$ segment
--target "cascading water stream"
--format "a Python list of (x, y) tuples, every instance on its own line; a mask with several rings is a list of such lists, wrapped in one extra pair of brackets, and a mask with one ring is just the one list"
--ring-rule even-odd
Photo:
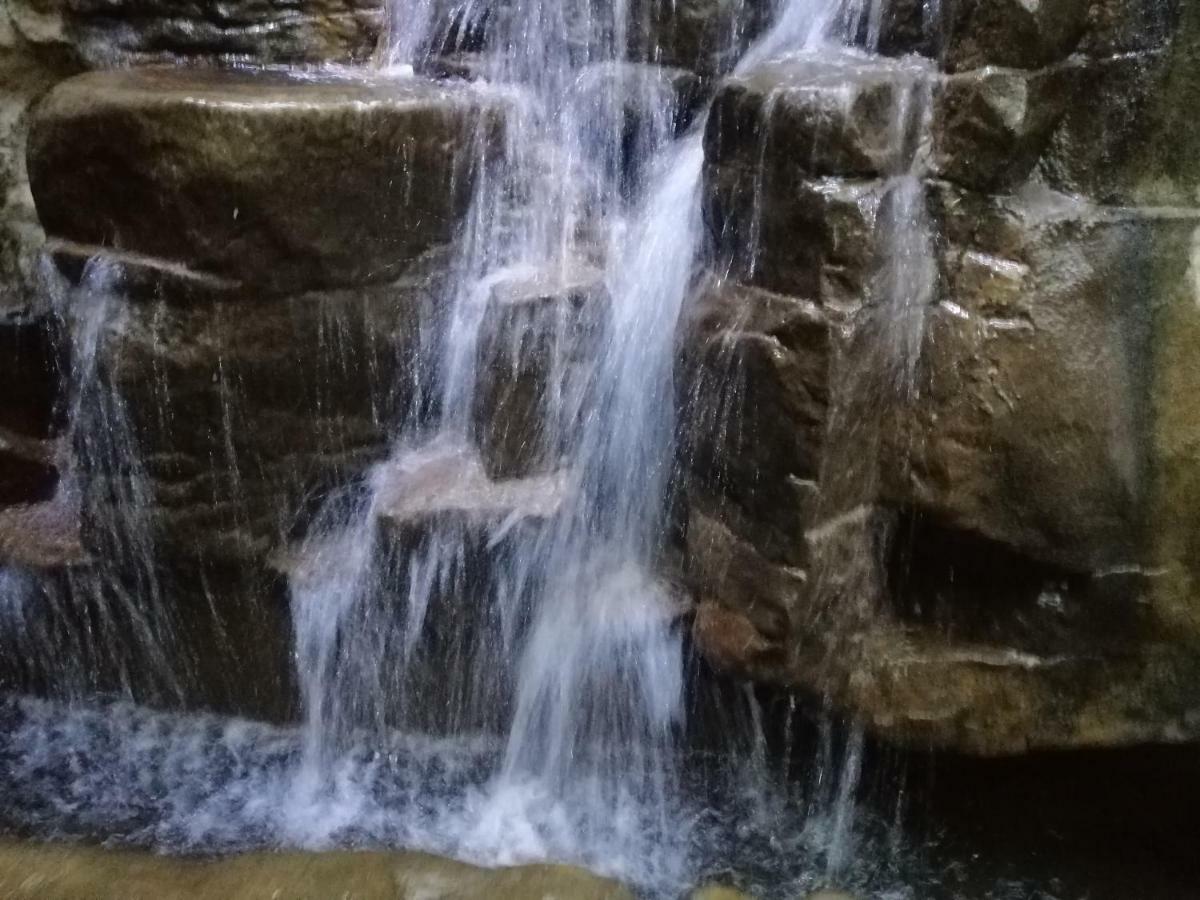
[[(673, 588), (661, 575), (674, 461), (673, 378), (674, 333), (701, 245), (702, 123), (672, 142), (678, 111), (647, 68), (623, 61), (632, 25), (622, 3), (600, 5), (582, 23), (568, 22), (558, 3), (530, 2), (513, 6), (493, 31), (485, 78), (511, 92), (505, 161), (480, 170), (454, 269), (449, 327), (433, 382), (441, 387), (434, 418), (402, 427), (390, 460), (373, 473), (364, 499), (335, 498), (310, 533), (292, 587), (297, 658), (308, 721), (303, 791), (318, 791), (353, 734), (365, 726), (430, 726), (421, 704), (440, 706), (433, 727), (451, 734), (488, 725), (507, 734), (483, 827), (497, 834), (539, 820), (570, 831), (570, 846), (604, 848), (611, 860), (637, 854), (649, 828), (665, 841), (667, 810), (678, 794), (675, 745), (683, 724), (684, 656)], [(606, 307), (588, 366), (565, 363), (571, 311), (553, 313), (550, 389), (539, 440), (552, 448), (571, 448), (551, 465), (564, 492), (547, 524), (526, 534), (514, 532), (512, 514), (486, 525), (481, 540), (452, 513), (424, 518), (420, 540), (397, 548), (379, 522), (396, 487), (434, 466), (491, 484), (504, 483), (480, 474), (472, 442), (478, 435), (476, 392), (492, 373), (480, 367), (489, 311), (499, 293), (525, 283), (562, 286), (579, 270), (596, 268)], [(737, 74), (789, 52), (835, 51), (861, 30), (868, 6), (831, 0), (792, 0), (782, 7), (772, 28), (743, 55)], [(385, 64), (420, 67), (430, 44), (428, 2), (389, 11), (389, 23), (408, 23), (410, 33), (389, 29)], [(448, 626), (455, 662), (434, 685), (420, 677), (433, 658), (421, 648)], [(652, 876), (665, 884), (681, 879), (687, 832), (676, 822), (669, 868)], [(835, 832), (844, 835), (852, 790), (840, 794)], [(626, 116), (643, 118), (631, 153)], [(470, 561), (481, 552), (489, 559), (482, 579)], [(645, 193), (627, 201), (631, 173)], [(476, 605), (445, 620), (444, 607)], [(893, 215), (909, 215), (913, 204), (897, 204)]]

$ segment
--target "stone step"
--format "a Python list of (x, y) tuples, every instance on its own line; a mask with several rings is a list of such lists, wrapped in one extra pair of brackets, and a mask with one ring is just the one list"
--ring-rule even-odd
[[(489, 477), (475, 449), (442, 436), (423, 446), (406, 451), (376, 466), (371, 478), (373, 527), (379, 542), (368, 564), (378, 572), (427, 552), (438, 552), (431, 545), (440, 542), (462, 570), (454, 574), (466, 585), (485, 585), (493, 562), (502, 554), (512, 538), (528, 538), (551, 526), (563, 511), (572, 490), (567, 471), (525, 478), (494, 480)], [(272, 558), (271, 566), (297, 584), (325, 577), (322, 569), (331, 552), (338, 553), (342, 534), (333, 532), (315, 535)], [(392, 584), (403, 591), (404, 584)]]
[(1073, 63), (1033, 71), (989, 68), (942, 76), (930, 64), (914, 58), (897, 60), (846, 53), (841, 56), (802, 54), (767, 63), (723, 82), (717, 90), (705, 137), (706, 162), (712, 167), (762, 172), (768, 195), (784, 196), (794, 182), (828, 175), (869, 179), (922, 170), (975, 189), (1003, 189), (1023, 182), (1030, 174), (1072, 100), (1073, 88), (1087, 68)]
[(89, 559), (81, 541), (80, 514), (77, 505), (60, 496), (45, 502), (0, 508), (0, 567), (13, 566), (24, 569), (49, 570), (85, 565)]
[(0, 508), (9, 505), (41, 502), (52, 498), (58, 482), (57, 453), (57, 442), (31, 438), (0, 428)]
[(495, 478), (513, 477), (559, 469), (578, 436), (580, 418), (588, 404), (596, 362), (606, 340), (611, 314), (611, 303), (601, 271), (581, 263), (572, 263), (550, 270), (520, 268), (495, 282), (488, 296), (479, 329), (476, 357), (477, 380), (471, 409), (474, 434), (486, 471)]
[(42, 222), (50, 238), (157, 258), (205, 274), (277, 292), (389, 281), (428, 249), (449, 241), (469, 201), (473, 172), (483, 156), (499, 150), (503, 116), (501, 99), (487, 91), (415, 78), (254, 70), (148, 69), (94, 72), (61, 83), (38, 108), (31, 126), (28, 155), (31, 187)]
[(470, 448), (438, 441), (431, 445), (412, 452), (384, 465), (380, 470), (376, 498), (376, 510), (382, 529), (400, 544), (406, 544), (414, 537), (434, 529), (450, 527), (489, 541), (496, 539), (500, 532), (542, 527), (555, 518), (562, 509), (569, 492), (568, 477), (562, 472), (526, 478), (495, 480), (489, 477), (479, 456)]

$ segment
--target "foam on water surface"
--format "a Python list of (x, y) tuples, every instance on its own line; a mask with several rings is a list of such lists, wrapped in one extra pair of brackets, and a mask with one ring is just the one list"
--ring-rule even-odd
[(986, 861), (945, 859), (934, 845), (913, 848), (882, 822), (862, 821), (854, 847), (846, 846), (836, 812), (809, 815), (810, 806), (748, 753), (731, 757), (694, 756), (681, 770), (680, 789), (666, 808), (628, 794), (601, 819), (594, 804), (600, 786), (587, 779), (553, 784), (535, 776), (495, 776), (500, 743), (485, 737), (434, 738), (402, 734), (374, 735), (332, 761), (319, 780), (305, 764), (301, 730), (206, 715), (164, 714), (122, 702), (78, 708), (27, 698), (0, 698), (0, 826), (27, 835), (147, 848), (171, 854), (219, 854), (264, 849), (401, 848), (426, 851), (484, 865), (504, 865), (549, 859), (577, 863), (626, 881), (646, 897), (681, 897), (689, 886), (716, 878), (734, 881), (766, 898), (791, 898), (828, 882), (888, 900), (985, 896), (1006, 900), (1053, 897), (1032, 885), (991, 874), (989, 893), (956, 893), (972, 868), (986, 868)]

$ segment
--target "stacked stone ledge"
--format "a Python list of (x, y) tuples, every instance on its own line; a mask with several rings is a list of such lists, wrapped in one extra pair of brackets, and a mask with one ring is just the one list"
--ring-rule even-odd
[[(1200, 657), (1200, 603), (1191, 587), (1200, 559), (1189, 543), (1196, 500), (1196, 370), (1185, 351), (1198, 324), (1191, 264), (1199, 171), (1182, 157), (1193, 140), (1183, 112), (1194, 93), (1200, 14), (1181, 5), (1098, 2), (942, 3), (943, 19), (923, 27), (917, 5), (891, 4), (880, 45), (892, 57), (785, 61), (726, 81), (717, 88), (706, 138), (705, 200), (714, 269), (680, 332), (681, 408), (689, 425), (687, 565), (699, 607), (694, 631), (699, 645), (721, 667), (818, 694), (892, 740), (986, 753), (1194, 738), (1200, 722), (1192, 685)], [(903, 155), (918, 159), (938, 276), (932, 304), (924, 310), (913, 385), (898, 393), (884, 363), (897, 353), (887, 311), (872, 291)], [(928, 113), (915, 140), (900, 105), (912, 80), (927, 85)]]
[[(36, 109), (29, 140), (29, 178), (49, 240), (45, 252), (68, 285), (67, 321), (80, 322), (100, 303), (107, 306), (96, 343), (97, 377), (120, 423), (105, 422), (103, 439), (123, 442), (116, 452), (129, 459), (117, 469), (82, 457), (82, 544), (103, 557), (129, 501), (121, 486), (139, 472), (146, 498), (136, 511), (151, 546), (163, 590), (198, 637), (197, 657), (231, 652), (227, 671), (209, 659), (225, 687), (203, 701), (257, 715), (285, 716), (292, 702), (286, 689), (249, 700), (245, 684), (273, 685), (288, 673), (286, 604), (271, 559), (292, 541), (329, 488), (352, 483), (385, 454), (398, 420), (422, 414), (415, 369), (434, 348), (441, 310), (435, 300), (476, 170), (491, 161), (503, 127), (503, 104), (478, 89), (414, 80), (398, 85), (357, 78), (294, 79), (282, 72), (148, 67), (87, 74), (60, 84)], [(214, 651), (210, 605), (231, 637)], [(262, 643), (254, 652), (227, 645), (255, 633)]]

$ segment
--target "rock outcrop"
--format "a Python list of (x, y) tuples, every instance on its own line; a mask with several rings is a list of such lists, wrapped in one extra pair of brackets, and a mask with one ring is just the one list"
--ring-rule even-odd
[[(1200, 95), (1200, 12), (1188, 5), (1137, 0), (944, 0), (934, 22), (925, 3), (897, 0), (859, 36), (883, 53), (796, 54), (720, 81), (769, 4), (648, 0), (631, 5), (631, 63), (588, 69), (573, 90), (605, 92), (633, 78), (672, 112), (654, 127), (680, 133), (711, 90), (702, 191), (711, 252), (679, 328), (683, 568), (698, 605), (693, 630), (700, 650), (722, 668), (818, 694), (888, 738), (986, 753), (1200, 736), (1199, 548), (1200, 444), (1196, 243), (1200, 173), (1192, 109)], [(0, 102), (0, 378), (21, 390), (0, 412), (0, 507), (40, 508), (28, 522), (61, 523), (66, 506), (44, 507), (64, 479), (76, 486), (82, 545), (48, 524), (44, 546), (16, 540), (11, 509), (0, 510), (3, 561), (89, 572), (152, 545), (153, 574), (140, 562), (121, 571), (161, 579), (181, 607), (218, 611), (219, 626), (190, 624), (193, 657), (248, 682), (232, 644), (262, 641), (259, 665), (286, 669), (286, 609), (264, 602), (268, 623), (245, 620), (236, 597), (277, 595), (278, 557), (300, 541), (316, 498), (361, 482), (386, 452), (396, 421), (421, 422), (439, 390), (416, 377), (441, 338), (438, 287), (477, 172), (504, 149), (505, 101), (474, 79), (508, 10), (502, 2), (468, 22), (440, 3), (425, 50), (445, 82), (228, 66), (353, 61), (367, 57), (383, 20), (369, 0), (167, 4), (150, 0), (9, 0), (0, 19), (0, 70), (14, 87)], [(474, 449), (392, 481), (379, 527), (392, 548), (410, 547), (450, 522), (486, 557), (485, 532), (499, 518), (535, 530), (556, 514), (572, 442), (585, 415), (612, 301), (584, 263), (568, 272), (512, 272), (490, 285), (461, 427)], [(66, 324), (31, 289), (44, 226), (49, 258), (68, 283), (84, 363), (59, 359), (53, 335)], [(67, 373), (92, 375), (93, 418), (70, 423), (81, 471), (59, 472)], [(647, 126), (648, 109), (632, 103), (613, 119), (631, 147)], [(143, 67), (93, 72), (53, 85), (80, 69), (119, 63)], [(140, 529), (128, 547), (114, 544), (115, 525)], [(741, 6), (754, 9), (736, 35), (727, 27)]]
[[(720, 666), (817, 693), (892, 739), (991, 754), (1032, 748), (1193, 739), (1200, 733), (1200, 707), (1192, 687), (1200, 667), (1200, 600), (1195, 593), (1196, 423), (1197, 370), (1184, 350), (1197, 328), (1195, 167), (1180, 154), (1193, 130), (1180, 119), (1198, 86), (1193, 64), (1200, 19), (1191, 8), (1160, 16), (1169, 4), (1055, 2), (1007, 4), (945, 2), (937, 29), (886, 19), (882, 46), (891, 53), (918, 51), (938, 61), (937, 71), (902, 61), (784, 62), (728, 80), (717, 91), (706, 142), (706, 215), (719, 263), (681, 329), (682, 410), (689, 421), (687, 567), (700, 605), (693, 630), (700, 646)], [(895, 209), (919, 196), (904, 227), (926, 232), (910, 241), (897, 238)]]
[(273, 293), (387, 282), (424, 251), (448, 241), (469, 198), (474, 158), (463, 148), (497, 146), (501, 126), (498, 114), (476, 91), (440, 87), (426, 81), (338, 77), (304, 79), (282, 73), (145, 68), (85, 75), (62, 84), (39, 106), (29, 140), (30, 179), (43, 226), (55, 239), (159, 259), (201, 274)]
[[(353, 481), (384, 455), (397, 420), (421, 414), (425, 400), (412, 373), (430, 351), (439, 312), (430, 301), (446, 268), (444, 258), (480, 167), (488, 165), (503, 130), (504, 104), (485, 90), (409, 78), (391, 86), (369, 77), (291, 76), (274, 71), (147, 68), (88, 74), (60, 85), (37, 109), (29, 150), (33, 191), (50, 238), (47, 252), (65, 278), (77, 352), (94, 362), (94, 378), (73, 429), (79, 472), (83, 544), (90, 556), (121, 579), (139, 570), (182, 610), (179, 631), (200, 668), (214, 668), (229, 696), (208, 703), (256, 715), (287, 715), (288, 695), (240, 703), (238, 682), (276, 685), (288, 667), (286, 609), (270, 558), (291, 543), (329, 487)], [(214, 656), (213, 641), (233, 656), (223, 667)], [(257, 633), (255, 649), (236, 650), (238, 641)], [(237, 675), (244, 663), (275, 674)]]

